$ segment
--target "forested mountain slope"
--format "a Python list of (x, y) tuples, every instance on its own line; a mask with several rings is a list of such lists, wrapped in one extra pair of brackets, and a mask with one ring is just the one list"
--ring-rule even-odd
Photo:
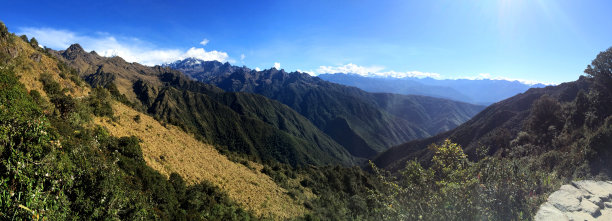
[[(488, 147), (488, 154), (500, 154), (506, 149), (510, 148), (510, 141), (520, 133), (518, 132), (527, 130), (534, 103), (544, 96), (548, 99), (553, 100), (559, 110), (546, 110), (551, 112), (551, 117), (561, 116), (563, 112), (561, 109), (563, 103), (569, 108), (570, 103), (573, 102), (580, 91), (590, 91), (592, 83), (590, 79), (582, 78), (577, 81), (566, 83), (556, 86), (549, 86), (545, 88), (533, 88), (523, 93), (491, 105), (468, 121), (454, 129), (430, 138), (409, 142), (392, 148), (378, 156), (375, 161), (378, 165), (389, 168), (400, 168), (405, 161), (415, 158), (424, 159), (432, 155), (426, 148), (430, 143), (439, 143), (446, 139), (449, 139), (463, 146), (472, 159), (476, 159), (476, 152), (479, 147)], [(547, 126), (554, 126), (555, 133), (559, 133), (570, 128), (564, 128), (563, 124)], [(532, 136), (544, 136), (535, 134)], [(543, 128), (547, 125), (541, 125)]]
[(373, 156), (377, 152), (382, 151), (391, 146), (406, 141), (429, 136), (455, 127), (480, 111), (484, 107), (449, 100), (418, 96), (412, 96), (389, 94), (372, 94), (354, 87), (349, 87), (325, 81), (300, 72), (288, 73), (283, 70), (270, 69), (262, 71), (251, 70), (245, 67), (238, 67), (214, 61), (203, 61), (195, 59), (187, 59), (167, 65), (181, 71), (195, 79), (214, 85), (228, 91), (247, 92), (260, 94), (286, 104), (309, 119), (318, 127), (350, 151), (353, 155), (363, 157)]
[(485, 155), (493, 155), (510, 158), (519, 157), (550, 157), (541, 163), (547, 167), (556, 168), (565, 173), (564, 177), (579, 177), (589, 174), (610, 175), (611, 170), (609, 161), (612, 151), (609, 147), (610, 137), (610, 125), (612, 121), (612, 83), (612, 75), (609, 68), (612, 63), (612, 49), (608, 49), (597, 56), (585, 71), (588, 76), (582, 76), (576, 81), (543, 88), (533, 88), (525, 92), (490, 106), (467, 122), (452, 130), (434, 137), (406, 143), (392, 148), (375, 159), (376, 164), (389, 169), (396, 170), (403, 167), (406, 161), (416, 158), (427, 163), (433, 154), (427, 147), (430, 143), (439, 143), (447, 139), (462, 145), (471, 159), (476, 160)]
[(152, 115), (161, 121), (177, 125), (193, 133), (203, 140), (217, 145), (223, 151), (228, 151), (260, 162), (273, 160), (294, 165), (307, 165), (340, 164), (349, 165), (355, 163), (353, 157), (342, 147), (318, 129), (303, 116), (282, 104), (259, 95), (239, 93), (227, 93), (214, 86), (194, 81), (177, 71), (157, 66), (149, 67), (134, 63), (128, 63), (117, 57), (107, 58), (99, 56), (95, 52), (87, 53), (78, 45), (73, 45), (65, 51), (54, 52), (56, 55), (78, 70), (80, 75), (92, 85), (108, 88), (118, 96), (124, 96), (127, 103)]

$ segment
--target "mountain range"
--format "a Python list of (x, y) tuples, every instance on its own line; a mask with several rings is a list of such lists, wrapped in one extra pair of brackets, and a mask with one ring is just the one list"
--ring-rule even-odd
[(528, 84), (517, 81), (503, 80), (479, 79), (440, 79), (428, 78), (406, 77), (402, 78), (386, 77), (365, 77), (360, 75), (347, 73), (336, 73), (334, 74), (322, 74), (317, 76), (324, 80), (340, 84), (357, 87), (368, 92), (381, 92), (410, 95), (421, 95), (448, 99), (470, 103), (484, 105), (489, 105), (523, 92), (531, 88), (539, 88), (547, 86), (543, 84)]
[(357, 88), (328, 82), (304, 73), (296, 72), (289, 73), (274, 68), (261, 71), (257, 71), (244, 67), (233, 66), (228, 63), (222, 63), (215, 61), (203, 61), (195, 59), (185, 59), (167, 65), (167, 67), (178, 70), (193, 78), (205, 83), (214, 85), (226, 91), (254, 93), (276, 100), (288, 106), (304, 116), (320, 129), (337, 142), (342, 145), (353, 155), (359, 157), (371, 157), (391, 146), (415, 139), (424, 138), (455, 127), (464, 122), (484, 108), (484, 106), (476, 105), (444, 99), (423, 96), (375, 93), (369, 93)]
[(203, 140), (217, 145), (228, 151), (242, 155), (257, 161), (266, 161), (273, 160), (296, 165), (315, 164), (338, 164), (351, 165), (355, 163), (352, 156), (341, 146), (332, 140), (299, 114), (286, 106), (258, 95), (241, 93), (227, 93), (214, 86), (194, 81), (177, 71), (160, 67), (149, 67), (134, 63), (129, 63), (118, 57), (107, 58), (99, 56), (94, 52), (86, 52), (76, 44), (63, 51), (55, 52), (56, 56), (75, 68), (80, 76), (94, 87), (111, 88), (115, 93), (125, 97), (127, 103), (153, 116), (158, 120), (179, 126)]

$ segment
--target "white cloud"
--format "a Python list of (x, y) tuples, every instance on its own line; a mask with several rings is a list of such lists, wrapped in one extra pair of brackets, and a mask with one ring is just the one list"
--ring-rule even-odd
[(66, 30), (61, 30), (49, 28), (30, 28), (19, 28), (19, 34), (25, 34), (36, 38), (40, 44), (54, 49), (63, 50), (75, 43), (79, 43), (86, 51), (95, 50), (99, 55), (107, 57), (118, 56), (129, 62), (137, 62), (146, 65), (154, 65), (172, 62), (176, 60), (192, 57), (198, 58), (204, 60), (216, 60), (222, 62), (234, 62), (226, 52), (216, 51), (206, 51), (205, 49), (193, 47), (186, 50), (185, 49), (159, 48), (149, 43), (136, 38), (122, 37), (116, 37), (106, 33), (99, 32), (92, 35), (85, 35)]
[(383, 71), (385, 68), (381, 66), (372, 66), (368, 67), (364, 66), (360, 66), (355, 64), (350, 63), (345, 65), (339, 66), (321, 66), (317, 69), (316, 74), (332, 73), (330, 74), (339, 73), (350, 73), (368, 77), (391, 77), (395, 78), (412, 77), (427, 77), (438, 78), (441, 76), (437, 73), (424, 72), (416, 71), (398, 72), (393, 70), (387, 71)]
[(316, 76), (317, 74), (313, 71), (305, 71), (298, 69), (297, 68), (297, 72), (306, 73), (312, 76)]
[(224, 52), (215, 51), (215, 50), (211, 51), (207, 51), (202, 48), (198, 48), (192, 47), (186, 52), (178, 58), (183, 59), (188, 57), (192, 57), (207, 61), (213, 60), (222, 61), (220, 62), (230, 61), (228, 54)]
[(380, 66), (373, 66), (367, 67), (349, 63), (349, 64), (338, 66), (320, 66), (315, 72), (311, 72), (298, 70), (298, 71), (308, 73), (311, 75), (325, 74), (346, 73), (355, 74), (367, 77), (386, 77), (399, 78), (412, 77), (421, 78), (430, 77), (436, 79), (450, 79), (454, 80), (458, 79), (477, 80), (496, 80), (517, 81), (524, 84), (531, 85), (538, 84), (551, 85), (555, 85), (555, 83), (545, 82), (541, 82), (529, 80), (508, 78), (506, 77), (493, 76), (489, 73), (483, 73), (476, 75), (478, 76), (451, 78), (445, 77), (437, 73), (414, 71), (399, 72), (392, 70), (385, 70), (385, 68)]
[(350, 63), (345, 65), (339, 66), (321, 66), (317, 69), (317, 73), (320, 74), (328, 73), (332, 74), (337, 73), (350, 73), (365, 76), (378, 72), (384, 69), (384, 67), (374, 66), (369, 67), (361, 66), (354, 64)]
[(208, 44), (209, 42), (209, 40), (205, 38), (199, 43), (203, 46), (204, 46)]
[(256, 71), (260, 71), (262, 70), (258, 67), (256, 67), (255, 69)]
[(278, 70), (280, 70), (281, 64), (278, 62), (274, 62), (274, 66), (272, 66)]
[(240, 55), (240, 60), (243, 61), (244, 60), (246, 56), (243, 54)]
[(386, 77), (401, 78), (408, 77), (427, 78), (425, 77), (436, 78), (436, 79), (440, 78), (440, 74), (436, 73), (425, 72), (415, 71), (400, 72), (392, 71), (388, 71), (386, 72), (382, 72), (376, 73), (377, 76)]

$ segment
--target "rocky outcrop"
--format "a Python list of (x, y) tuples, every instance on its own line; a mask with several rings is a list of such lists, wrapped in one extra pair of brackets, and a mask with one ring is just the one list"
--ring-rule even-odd
[(553, 193), (548, 197), (548, 201), (541, 206), (534, 219), (537, 220), (553, 220), (557, 221), (568, 220), (612, 220), (612, 181), (600, 181), (584, 180), (582, 181), (575, 181), (568, 185), (564, 185), (557, 191)]
[(33, 53), (30, 57), (30, 59), (31, 59), (36, 62), (40, 62), (42, 58), (42, 55), (37, 53)]

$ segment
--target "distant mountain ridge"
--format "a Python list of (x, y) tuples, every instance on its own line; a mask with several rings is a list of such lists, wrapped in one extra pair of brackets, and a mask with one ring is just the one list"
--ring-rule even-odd
[(288, 73), (283, 70), (272, 69), (257, 71), (244, 67), (238, 67), (215, 61), (201, 61), (190, 58), (184, 60), (180, 60), (165, 66), (178, 70), (193, 78), (216, 86), (226, 91), (245, 92), (260, 94), (279, 101), (295, 110), (310, 120), (320, 129), (346, 148), (355, 156), (364, 157), (370, 157), (391, 146), (405, 141), (427, 137), (455, 127), (480, 111), (483, 106), (469, 104), (443, 99), (419, 96), (412, 96), (392, 94), (375, 94), (366, 92), (360, 89), (329, 82), (307, 74), (298, 72)]
[(522, 83), (518, 81), (479, 79), (474, 80), (466, 79), (441, 79), (408, 77), (404, 78), (389, 78), (367, 77), (355, 74), (335, 73), (337, 74), (322, 74), (317, 77), (332, 82), (356, 87), (369, 92), (383, 92), (410, 95), (420, 95), (444, 98), (470, 103), (485, 105), (489, 105), (523, 92), (531, 88), (539, 88), (547, 86), (543, 84), (535, 84), (531, 85)]

